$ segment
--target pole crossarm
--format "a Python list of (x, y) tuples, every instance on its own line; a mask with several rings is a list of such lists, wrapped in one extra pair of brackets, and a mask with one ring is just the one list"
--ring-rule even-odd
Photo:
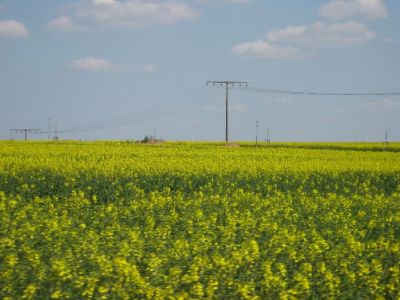
[(243, 87), (247, 88), (248, 86), (248, 82), (242, 81), (222, 81), (216, 80), (218, 81), (207, 81), (206, 84), (208, 86), (212, 85), (214, 87), (218, 86), (218, 85), (222, 87), (225, 86), (226, 94), (226, 111), (225, 124), (226, 128), (225, 133), (225, 142), (229, 142), (229, 126), (228, 122), (229, 114), (228, 116), (229, 109), (228, 105), (229, 101), (229, 87), (237, 87), (241, 88)]
[(208, 81), (206, 82), (207, 86), (211, 86), (209, 85), (215, 86), (220, 85), (221, 87), (225, 85), (229, 85), (231, 87), (248, 87), (248, 82), (242, 81), (222, 81), (216, 80), (218, 81)]
[(22, 133), (26, 132), (33, 133), (42, 133), (42, 130), (40, 129), (11, 129), (11, 132), (18, 133)]

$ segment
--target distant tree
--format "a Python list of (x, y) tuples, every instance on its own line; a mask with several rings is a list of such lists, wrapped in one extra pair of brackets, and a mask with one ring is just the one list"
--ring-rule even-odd
[(142, 142), (144, 143), (148, 143), (151, 139), (148, 135), (146, 135), (143, 140)]

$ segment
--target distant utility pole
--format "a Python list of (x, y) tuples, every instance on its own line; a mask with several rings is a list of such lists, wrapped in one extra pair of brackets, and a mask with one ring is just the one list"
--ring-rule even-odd
[(14, 133), (24, 133), (24, 136), (25, 142), (28, 138), (28, 133), (42, 133), (42, 130), (40, 129), (11, 129), (11, 132)]
[(236, 81), (208, 81), (206, 82), (207, 86), (213, 85), (214, 87), (218, 85), (222, 87), (223, 86), (225, 86), (226, 94), (226, 123), (225, 141), (228, 142), (229, 140), (229, 131), (228, 116), (229, 106), (228, 108), (229, 98), (229, 87), (235, 87), (235, 85), (240, 87), (245, 84), (245, 87), (248, 87), (248, 82)]
[(50, 141), (50, 137), (51, 125), (51, 120), (49, 117), (48, 122), (48, 141)]
[(57, 126), (55, 123), (54, 128), (54, 135), (53, 140), (54, 142), (58, 142), (59, 140), (57, 128)]
[(259, 121), (257, 121), (259, 120), (255, 121), (256, 125), (256, 147), (258, 147), (258, 135)]
[(389, 146), (388, 135), (388, 131), (386, 128), (385, 135), (385, 147), (388, 147)]

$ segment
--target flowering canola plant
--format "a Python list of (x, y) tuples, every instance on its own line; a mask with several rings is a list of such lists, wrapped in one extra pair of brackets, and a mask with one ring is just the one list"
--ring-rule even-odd
[(384, 152), (379, 144), (337, 143), (285, 143), (256, 148), (252, 143), (242, 143), (240, 148), (225, 147), (217, 143), (167, 143), (159, 145), (147, 145), (116, 142), (2, 142), (0, 147), (0, 299), (295, 299), (326, 298), (395, 299), (400, 297), (400, 144), (393, 144)]

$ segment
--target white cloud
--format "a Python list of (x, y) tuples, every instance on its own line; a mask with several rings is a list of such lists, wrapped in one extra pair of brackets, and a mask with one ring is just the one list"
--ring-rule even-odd
[(45, 27), (49, 30), (59, 32), (79, 32), (84, 31), (84, 29), (73, 22), (70, 17), (66, 16), (61, 16), (47, 23)]
[(242, 4), (251, 2), (254, 0), (225, 0), (225, 2), (236, 3)]
[(13, 20), (3, 20), (5, 21), (0, 21), (0, 37), (19, 38), (25, 38), (29, 36), (29, 33), (25, 26), (21, 22)]
[(106, 4), (112, 4), (116, 2), (115, 0), (93, 0), (93, 3), (97, 5)]
[(252, 42), (247, 42), (238, 44), (231, 49), (235, 54), (244, 56), (249, 57), (261, 58), (278, 59), (287, 59), (296, 58), (300, 56), (300, 51), (293, 47), (282, 46), (275, 44), (270, 43), (264, 40), (259, 40)]
[(197, 0), (195, 1), (201, 3), (205, 3), (222, 2), (238, 4), (246, 4), (251, 2), (254, 0)]
[(389, 98), (384, 99), (379, 101), (376, 101), (368, 102), (366, 106), (372, 108), (389, 109), (400, 108), (400, 103), (399, 101), (395, 101)]
[(311, 49), (317, 49), (331, 47), (345, 47), (364, 44), (375, 37), (375, 33), (371, 31), (362, 23), (353, 21), (343, 23), (329, 24), (318, 22), (310, 25), (294, 26), (289, 26), (283, 29), (273, 30), (267, 33), (264, 39), (251, 42), (247, 42), (236, 45), (232, 49), (235, 54), (252, 57), (275, 59), (291, 59), (300, 57), (305, 55), (305, 53)]
[(221, 2), (237, 4), (245, 4), (255, 1), (253, 0), (194, 0), (195, 2), (202, 3), (212, 3)]
[(343, 19), (362, 18), (383, 18), (388, 16), (388, 14), (383, 0), (336, 0), (324, 5), (320, 10), (320, 15), (323, 17), (341, 20)]
[(94, 71), (109, 72), (113, 72), (121, 70), (122, 66), (123, 65), (116, 64), (111, 62), (104, 59), (92, 57), (87, 57), (79, 59), (78, 59), (72, 62), (71, 66), (76, 69), (87, 71)]
[(76, 6), (73, 12), (74, 17), (79, 21), (98, 26), (106, 26), (128, 28), (137, 28), (146, 27), (155, 24), (172, 24), (181, 21), (190, 20), (195, 18), (199, 15), (193, 8), (181, 1), (157, 0), (128, 0), (124, 1), (110, 0), (95, 0), (83, 2)]
[(267, 34), (267, 40), (276, 43), (283, 43), (294, 44), (299, 46), (312, 48), (331, 47), (341, 47), (350, 46), (356, 44), (362, 44), (375, 37), (375, 33), (373, 31), (369, 31), (365, 25), (361, 23), (353, 21), (350, 21), (345, 23), (329, 24), (319, 22), (306, 26), (290, 26), (284, 29), (271, 31)]
[(149, 73), (157, 71), (157, 67), (153, 64), (146, 64), (133, 66), (129, 66), (115, 63), (109, 61), (105, 59), (93, 57), (86, 57), (84, 58), (77, 59), (72, 62), (70, 66), (75, 69), (86, 71), (110, 72), (115, 72), (132, 70), (137, 71)]

